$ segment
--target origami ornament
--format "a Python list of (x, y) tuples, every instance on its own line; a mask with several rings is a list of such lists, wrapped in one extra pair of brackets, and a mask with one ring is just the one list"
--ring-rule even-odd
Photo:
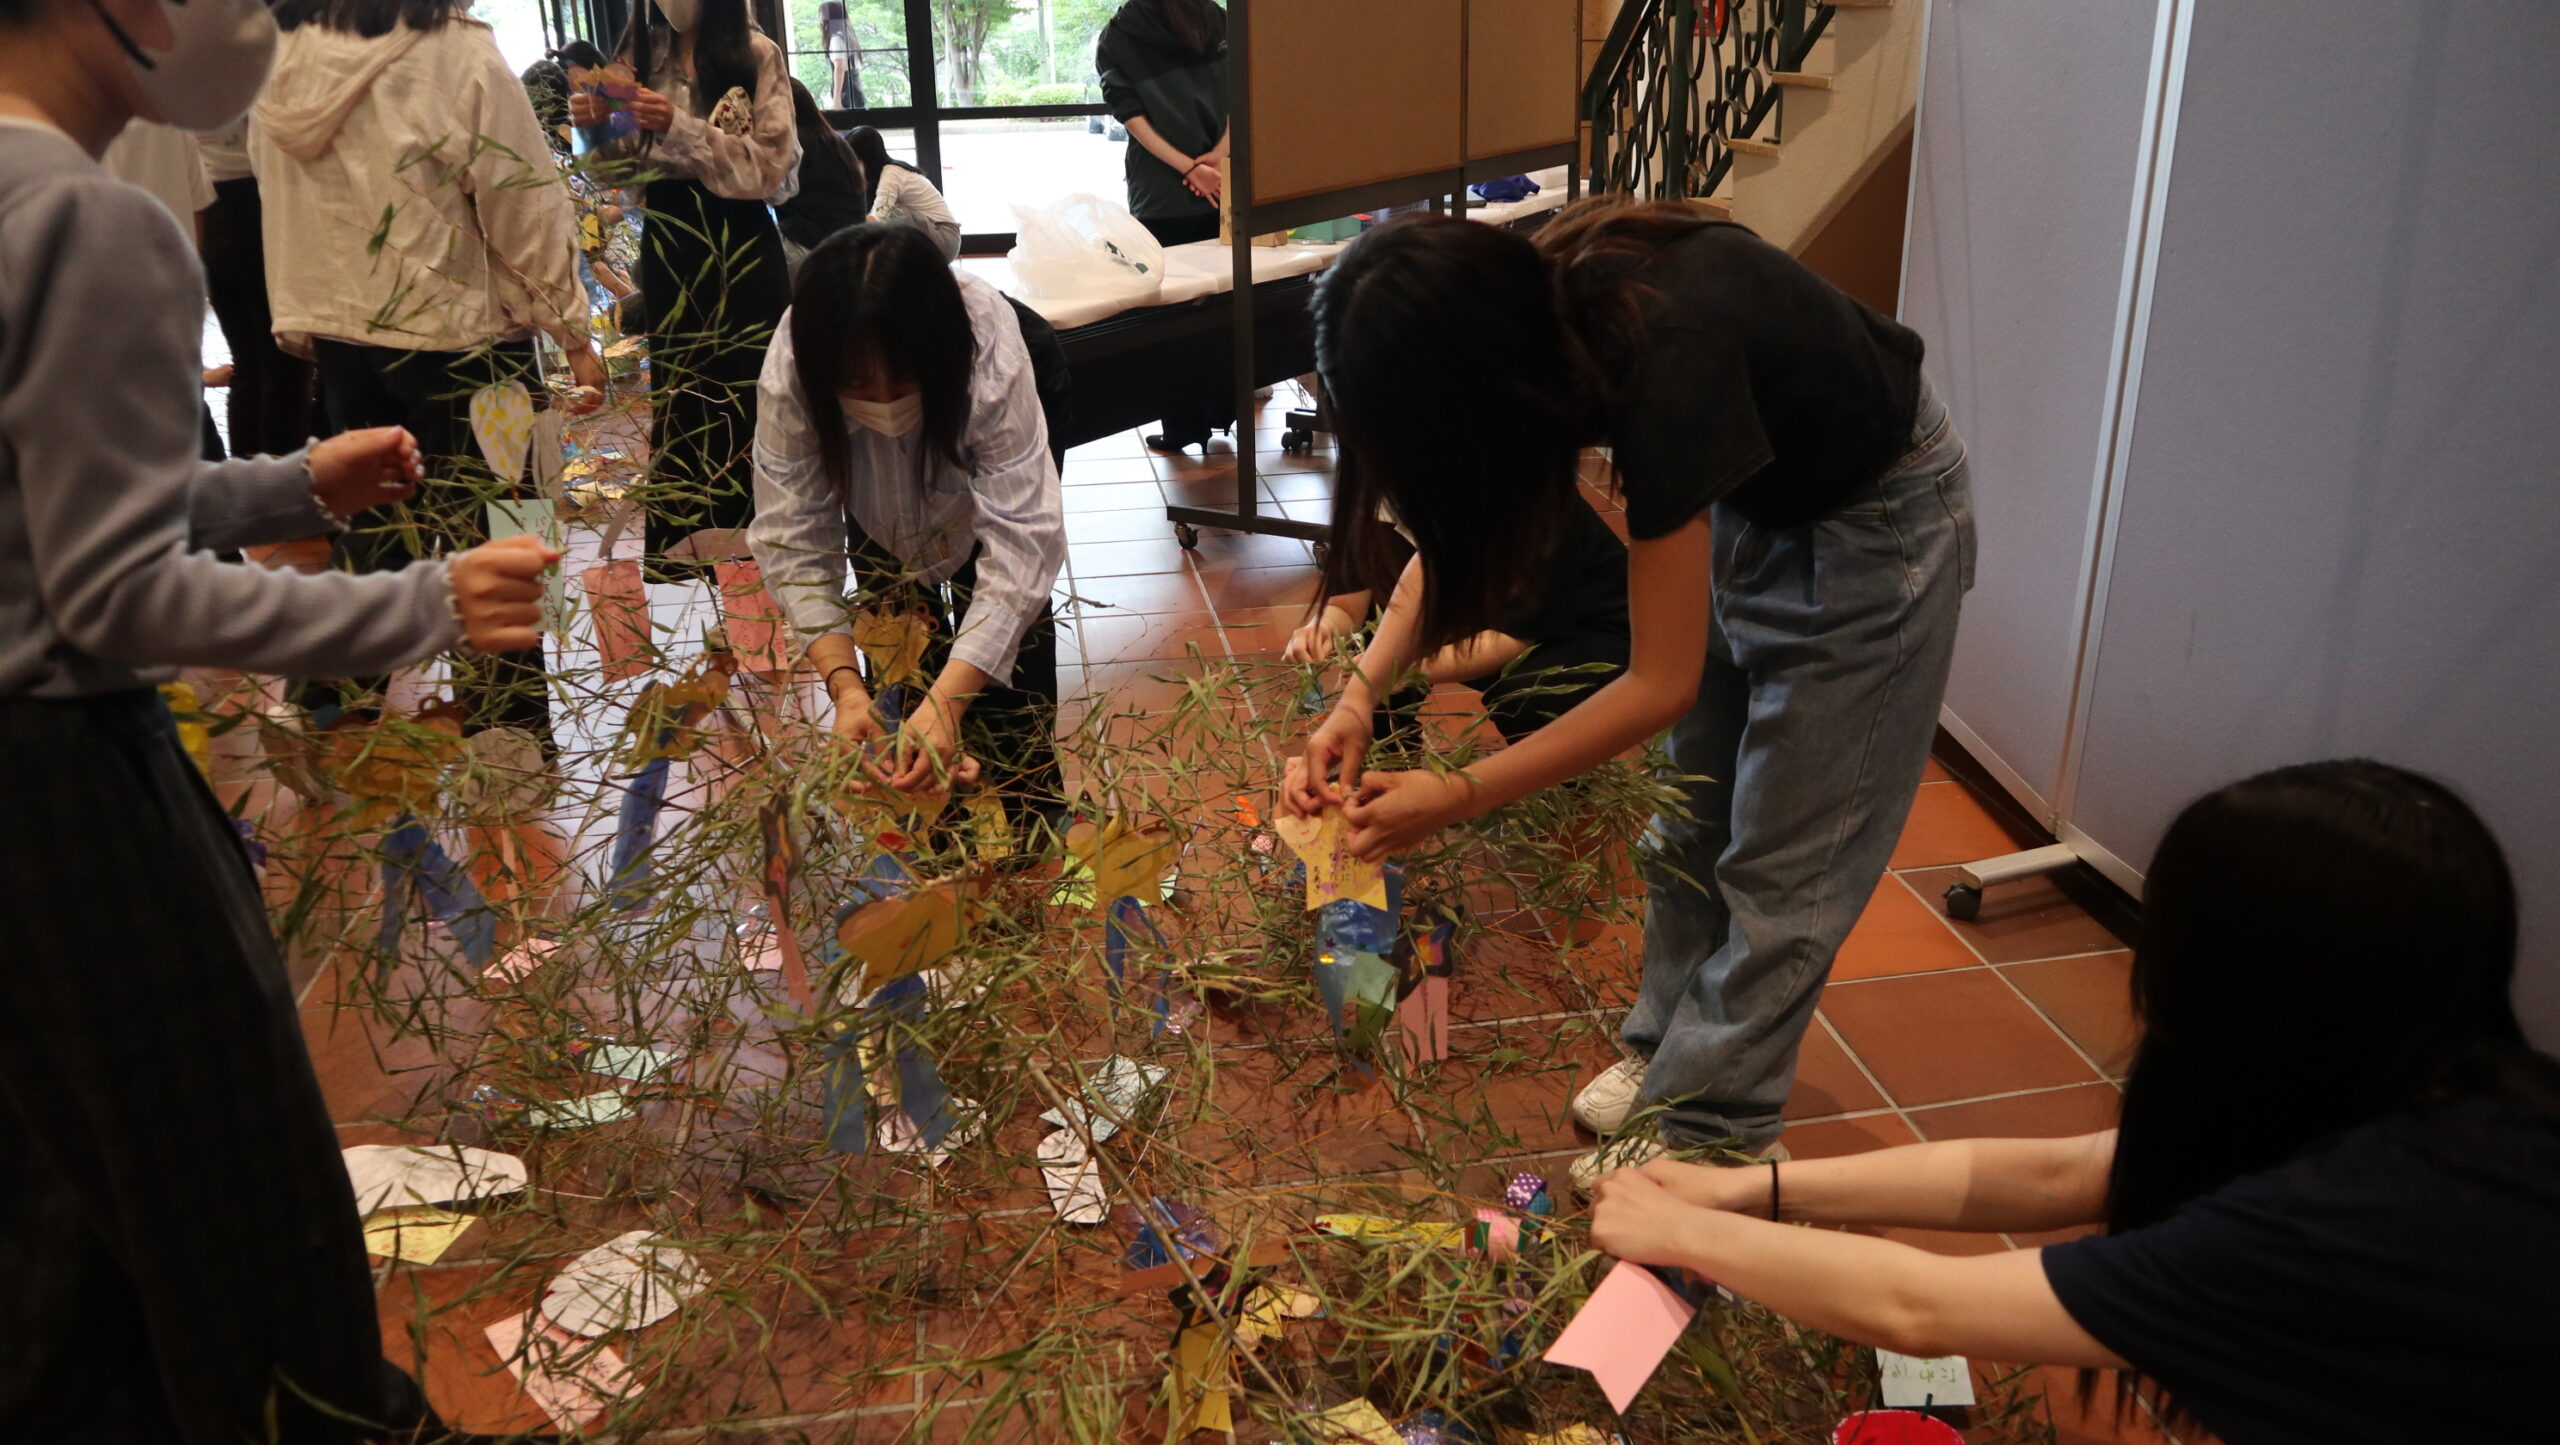
[(484, 461), (501, 484), (510, 487), (523, 477), (535, 422), (531, 395), (522, 382), (511, 380), (482, 387), (471, 396), (468, 407), (470, 425)]

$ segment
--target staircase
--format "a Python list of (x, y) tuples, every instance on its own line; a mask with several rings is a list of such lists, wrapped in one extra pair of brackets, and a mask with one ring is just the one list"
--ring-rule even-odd
[(1691, 200), (1750, 227), (1773, 243), (1801, 253), (1908, 135), (1915, 101), (1923, 0), (1621, 0), (1590, 72), (1582, 100), (1592, 191)]

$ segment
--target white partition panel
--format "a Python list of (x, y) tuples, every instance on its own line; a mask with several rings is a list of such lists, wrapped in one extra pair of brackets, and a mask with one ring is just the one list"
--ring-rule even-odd
[(1928, 371), (1969, 444), (1981, 542), (1977, 586), (1967, 601), (1946, 712), (1950, 728), (2033, 812), (2048, 820), (2062, 773), (2115, 367), (2123, 349), (2126, 276), (2148, 109), (2159, 92), (2161, 0), (1936, 0), (1929, 13), (1901, 312), (1929, 343)]
[[(2177, 805), (2190, 795), (2261, 767), (2359, 753), (2441, 774), (2480, 805), (2511, 851), (2527, 908), (2521, 1006), (2544, 1045), (2560, 1044), (2560, 525), (2560, 4), (2521, 0), (2196, 0), (2131, 427), (2063, 811), (2068, 828), (2138, 873)], [(1973, 0), (1940, 0), (1940, 16), (1971, 10)], [(2411, 959), (2411, 987), (2425, 987), (2426, 959)]]

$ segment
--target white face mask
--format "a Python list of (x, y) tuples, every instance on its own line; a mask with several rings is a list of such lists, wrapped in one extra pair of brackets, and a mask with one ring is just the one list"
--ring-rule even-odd
[(701, 0), (657, 0), (658, 9), (673, 29), (679, 32), (689, 33), (694, 29), (700, 13)]
[(923, 401), (920, 389), (887, 404), (841, 395), (837, 398), (846, 416), (869, 430), (893, 437), (902, 437), (914, 431), (920, 425), (923, 412)]
[(90, 1), (137, 69), (141, 90), (162, 123), (198, 133), (222, 130), (241, 118), (254, 102), (272, 63), (279, 32), (261, 0), (160, 0), (171, 24), (173, 39), (168, 51), (154, 54), (138, 44), (95, 0)]

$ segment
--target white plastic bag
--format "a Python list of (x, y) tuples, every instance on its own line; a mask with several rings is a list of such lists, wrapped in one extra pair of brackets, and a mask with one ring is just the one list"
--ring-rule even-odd
[(1043, 209), (1014, 205), (1019, 240), (1008, 256), (1016, 276), (1028, 297), (1050, 299), (1076, 298), (1119, 299), (1130, 305), (1151, 304), (1162, 287), (1165, 249), (1124, 207), (1088, 194), (1076, 194)]

